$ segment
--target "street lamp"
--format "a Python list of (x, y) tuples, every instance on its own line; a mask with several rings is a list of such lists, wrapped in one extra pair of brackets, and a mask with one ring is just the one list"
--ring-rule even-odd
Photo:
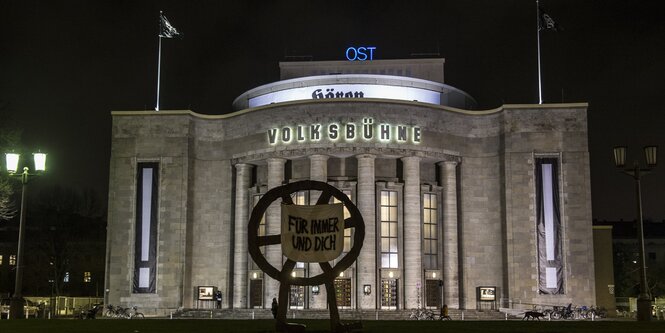
[[(23, 318), (24, 306), (22, 296), (23, 252), (23, 245), (25, 230), (26, 209), (27, 205), (26, 201), (27, 185), (31, 176), (39, 175), (29, 173), (29, 168), (25, 166), (22, 173), (17, 173), (19, 164), (20, 154), (14, 153), (6, 153), (6, 167), (10, 176), (21, 177), (22, 186), (20, 216), (18, 243), (18, 248), (16, 260), (16, 273), (14, 293), (10, 301), (10, 319), (17, 319)], [(40, 172), (45, 171), (46, 154), (39, 152), (33, 154), (34, 159), (35, 171)]]
[[(650, 173), (652, 168), (656, 167), (657, 161), (657, 146), (645, 146), (644, 150), (647, 167), (642, 169), (639, 162), (635, 160), (632, 167), (623, 169), (622, 172), (630, 176), (635, 180), (637, 201), (637, 213), (638, 217), (637, 224), (637, 233), (639, 252), (640, 276), (640, 293), (637, 299), (637, 321), (651, 321), (651, 298), (648, 287), (646, 275), (646, 269), (642, 212), (641, 193), (640, 181), (642, 175)], [(619, 168), (625, 168), (626, 152), (627, 148), (624, 146), (614, 147), (614, 159), (615, 165)]]

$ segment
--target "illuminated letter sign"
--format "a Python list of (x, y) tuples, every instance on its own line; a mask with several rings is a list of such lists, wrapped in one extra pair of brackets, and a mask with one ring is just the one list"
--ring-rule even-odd
[(284, 126), (280, 128), (272, 128), (267, 130), (267, 137), (269, 145), (297, 143), (317, 142), (324, 140), (335, 142), (342, 140), (346, 142), (353, 142), (359, 139), (384, 143), (403, 143), (420, 144), (422, 135), (421, 127), (417, 126), (395, 125), (384, 123), (375, 123), (372, 118), (368, 117), (362, 119), (362, 123), (355, 123), (351, 122), (347, 123), (311, 124), (300, 124), (293, 126)]
[(276, 103), (303, 100), (322, 100), (355, 98), (353, 99), (370, 98), (409, 101), (417, 101), (421, 103), (425, 103), (437, 105), (441, 105), (441, 92), (422, 88), (402, 86), (396, 86), (377, 84), (329, 84), (304, 87), (297, 87), (276, 91), (253, 97), (248, 100), (248, 107), (253, 108)]
[(354, 61), (359, 60), (357, 61), (373, 60), (373, 53), (376, 47), (368, 46), (366, 47), (350, 47), (346, 49), (346, 58), (350, 61)]

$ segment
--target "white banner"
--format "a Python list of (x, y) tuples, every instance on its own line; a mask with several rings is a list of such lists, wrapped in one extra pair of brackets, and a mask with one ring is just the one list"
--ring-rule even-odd
[(281, 230), (281, 242), (283, 255), (296, 262), (325, 262), (333, 260), (341, 254), (344, 244), (344, 220), (343, 203), (334, 204), (305, 206), (301, 205), (281, 205), (281, 212), (282, 221)]

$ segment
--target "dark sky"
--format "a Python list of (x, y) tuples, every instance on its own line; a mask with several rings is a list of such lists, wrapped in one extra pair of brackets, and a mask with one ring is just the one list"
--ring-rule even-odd
[[(23, 143), (30, 150), (39, 148), (49, 153), (49, 174), (37, 183), (97, 189), (106, 200), (110, 151), (110, 110), (149, 110), (155, 107), (159, 9), (186, 36), (180, 40), (163, 40), (161, 109), (187, 109), (206, 114), (230, 113), (232, 99), (253, 87), (278, 80), (278, 62), (289, 56), (311, 56), (315, 60), (343, 60), (347, 46), (376, 45), (375, 59), (409, 58), (413, 53), (437, 53), (446, 60), (446, 83), (466, 91), (478, 101), (482, 109), (517, 103), (537, 103), (537, 82), (535, 0), (472, 1), (64, 1), (0, 0), (0, 122), (10, 122), (23, 129)], [(622, 143), (629, 147), (629, 159), (643, 159), (642, 145), (657, 144), (665, 151), (665, 1), (614, 1), (544, 0), (540, 2), (564, 30), (541, 35), (544, 102), (588, 102), (593, 217), (610, 220), (635, 218), (634, 184), (630, 177), (621, 175), (612, 165), (611, 148)], [(665, 220), (665, 165), (643, 179), (644, 218)]]

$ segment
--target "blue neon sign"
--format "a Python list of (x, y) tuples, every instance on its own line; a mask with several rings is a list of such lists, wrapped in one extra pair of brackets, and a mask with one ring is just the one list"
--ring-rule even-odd
[(373, 54), (376, 47), (370, 46), (363, 47), (350, 47), (346, 49), (346, 58), (350, 61), (358, 61), (373, 60)]

